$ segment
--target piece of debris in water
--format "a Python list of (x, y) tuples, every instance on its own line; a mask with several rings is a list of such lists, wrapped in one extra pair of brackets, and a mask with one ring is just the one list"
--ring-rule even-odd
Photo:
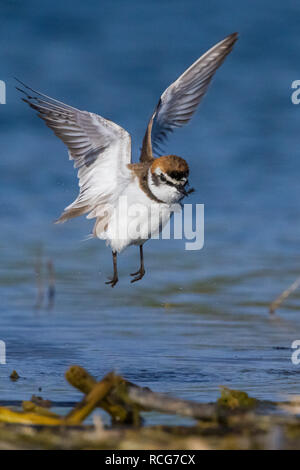
[(15, 381), (19, 379), (20, 377), (16, 370), (13, 370), (11, 374), (10, 375), (10, 379), (13, 381)]

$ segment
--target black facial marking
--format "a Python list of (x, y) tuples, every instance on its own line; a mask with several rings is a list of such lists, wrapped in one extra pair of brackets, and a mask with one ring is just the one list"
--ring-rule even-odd
[(157, 174), (153, 173), (152, 174), (152, 181), (155, 186), (159, 186), (160, 180), (159, 176)]
[(195, 189), (191, 189), (187, 191), (186, 192), (185, 187), (189, 184), (187, 179), (183, 184), (181, 181), (183, 178), (187, 178), (189, 173), (188, 171), (184, 172), (172, 171), (174, 172), (168, 172), (168, 174), (167, 175), (177, 181), (179, 181), (177, 183), (170, 181), (161, 173), (158, 175), (155, 173), (152, 174), (152, 181), (155, 186), (159, 186), (162, 182), (163, 183), (171, 187), (174, 187), (180, 192), (186, 196), (193, 192), (194, 190)]
[(172, 178), (179, 181), (184, 178), (187, 178), (189, 173), (188, 171), (172, 171), (167, 174)]

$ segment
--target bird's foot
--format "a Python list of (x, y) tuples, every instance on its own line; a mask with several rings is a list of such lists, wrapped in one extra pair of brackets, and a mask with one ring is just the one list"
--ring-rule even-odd
[(139, 275), (141, 270), (140, 269), (136, 272), (132, 273), (130, 273), (130, 276), (135, 276)]
[(116, 285), (118, 281), (118, 277), (116, 276), (115, 275), (112, 279), (106, 282), (105, 283), (105, 284), (110, 285), (111, 285), (112, 288)]
[(136, 276), (137, 277), (133, 277), (135, 278), (131, 280), (131, 283), (133, 283), (142, 279), (145, 273), (145, 270), (143, 269), (138, 270), (137, 272), (129, 274), (132, 276)]

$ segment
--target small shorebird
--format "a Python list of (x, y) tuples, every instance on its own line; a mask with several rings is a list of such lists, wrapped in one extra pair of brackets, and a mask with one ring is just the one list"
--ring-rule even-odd
[[(59, 223), (84, 214), (96, 220), (92, 235), (106, 241), (112, 250), (114, 271), (112, 279), (106, 283), (114, 287), (118, 281), (117, 254), (130, 245), (138, 245), (140, 252), (140, 267), (131, 282), (139, 281), (145, 274), (143, 254), (143, 243), (153, 235), (159, 233), (170, 218), (170, 207), (188, 195), (191, 190), (187, 190), (189, 171), (188, 163), (182, 158), (174, 155), (161, 155), (160, 146), (174, 128), (183, 126), (189, 121), (206, 91), (214, 74), (231, 50), (238, 37), (237, 33), (233, 33), (210, 49), (195, 62), (173, 83), (162, 94), (147, 127), (143, 142), (139, 163), (131, 163), (131, 138), (128, 132), (116, 124), (96, 114), (74, 108), (34, 90), (21, 82), (22, 88), (16, 88), (27, 96), (22, 100), (30, 105), (54, 132), (68, 147), (69, 158), (74, 160), (74, 167), (78, 169), (78, 174), (80, 191), (75, 201), (67, 207), (57, 221)], [(129, 208), (137, 203), (151, 210), (151, 218), (156, 212), (156, 223), (149, 225), (149, 212), (135, 214), (122, 210), (121, 201), (125, 196)], [(133, 223), (140, 228), (132, 234), (127, 231), (121, 238), (117, 228)]]

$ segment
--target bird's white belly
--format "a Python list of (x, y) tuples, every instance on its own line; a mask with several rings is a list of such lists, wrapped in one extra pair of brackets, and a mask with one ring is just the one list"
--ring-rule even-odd
[(120, 252), (130, 245), (140, 245), (150, 238), (158, 235), (170, 218), (171, 213), (169, 204), (158, 203), (154, 200), (150, 199), (141, 189), (137, 180), (129, 185), (119, 198), (115, 208), (110, 218), (105, 232), (98, 235), (100, 239), (105, 239), (107, 244), (114, 251)]

